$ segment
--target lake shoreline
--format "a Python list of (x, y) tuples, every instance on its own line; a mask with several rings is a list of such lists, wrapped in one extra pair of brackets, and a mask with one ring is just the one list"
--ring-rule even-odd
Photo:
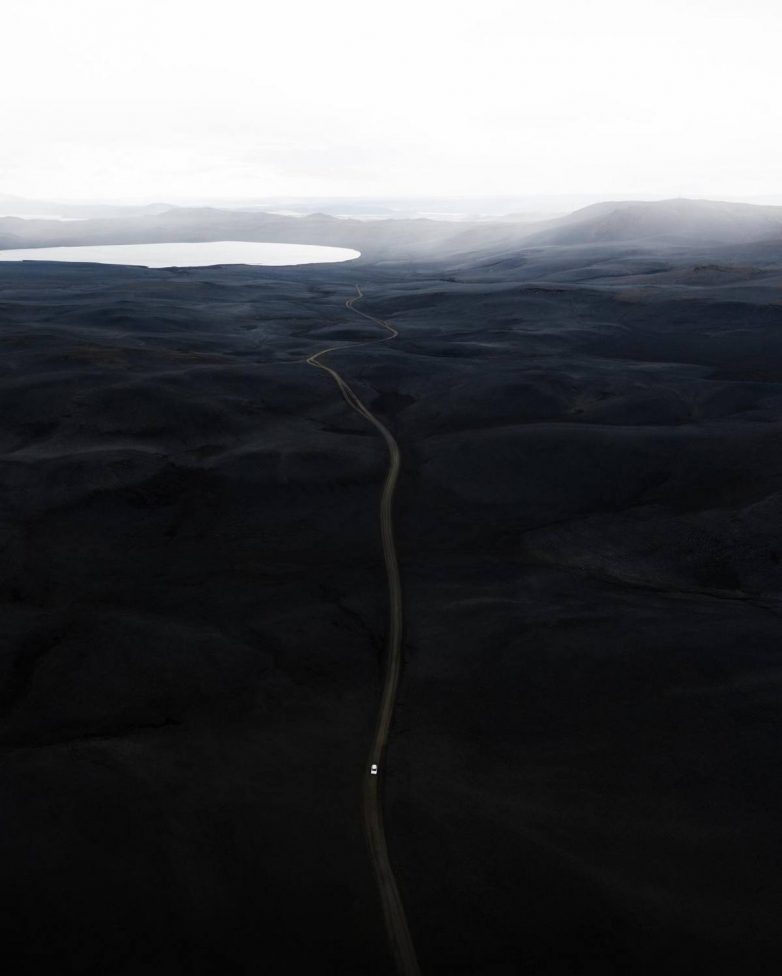
[(0, 262), (24, 261), (86, 263), (135, 266), (151, 268), (186, 267), (207, 267), (223, 265), (290, 266), (309, 264), (337, 263), (357, 259), (362, 253), (354, 249), (333, 246), (289, 243), (238, 241), (206, 241), (202, 242), (182, 242), (80, 245), (0, 250)]

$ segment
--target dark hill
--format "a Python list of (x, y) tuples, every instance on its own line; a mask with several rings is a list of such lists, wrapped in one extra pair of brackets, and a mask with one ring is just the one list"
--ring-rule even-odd
[(672, 243), (744, 243), (769, 239), (782, 235), (782, 207), (686, 199), (647, 202), (610, 202), (591, 205), (562, 218), (551, 221), (546, 228), (532, 233), (527, 242), (536, 244), (565, 245), (651, 240)]

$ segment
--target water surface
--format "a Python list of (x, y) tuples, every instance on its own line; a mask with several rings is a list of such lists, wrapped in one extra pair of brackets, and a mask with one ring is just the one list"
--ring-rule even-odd
[(360, 251), (346, 248), (316, 245), (258, 242), (228, 241), (207, 242), (124, 244), (69, 246), (0, 250), (0, 261), (46, 261), (92, 263), (141, 266), (152, 268), (181, 267), (198, 267), (231, 264), (278, 266), (340, 262), (360, 258)]

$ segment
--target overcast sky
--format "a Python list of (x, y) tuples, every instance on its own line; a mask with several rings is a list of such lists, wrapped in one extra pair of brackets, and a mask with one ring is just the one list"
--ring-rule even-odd
[(778, 0), (416, 0), (247, 0), (3, 0), (0, 70), (0, 192), (43, 198), (108, 199), (262, 198), (273, 195), (557, 194), (574, 193), (748, 197), (782, 193), (782, 57), (782, 3)]

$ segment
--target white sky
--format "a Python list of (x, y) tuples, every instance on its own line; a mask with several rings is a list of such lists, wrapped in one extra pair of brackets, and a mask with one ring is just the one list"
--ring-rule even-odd
[(0, 69), (0, 192), (43, 198), (156, 199), (267, 197), (273, 195), (464, 195), (589, 193), (750, 197), (782, 193), (782, 1), (774, 0), (329, 0), (3, 0)]

